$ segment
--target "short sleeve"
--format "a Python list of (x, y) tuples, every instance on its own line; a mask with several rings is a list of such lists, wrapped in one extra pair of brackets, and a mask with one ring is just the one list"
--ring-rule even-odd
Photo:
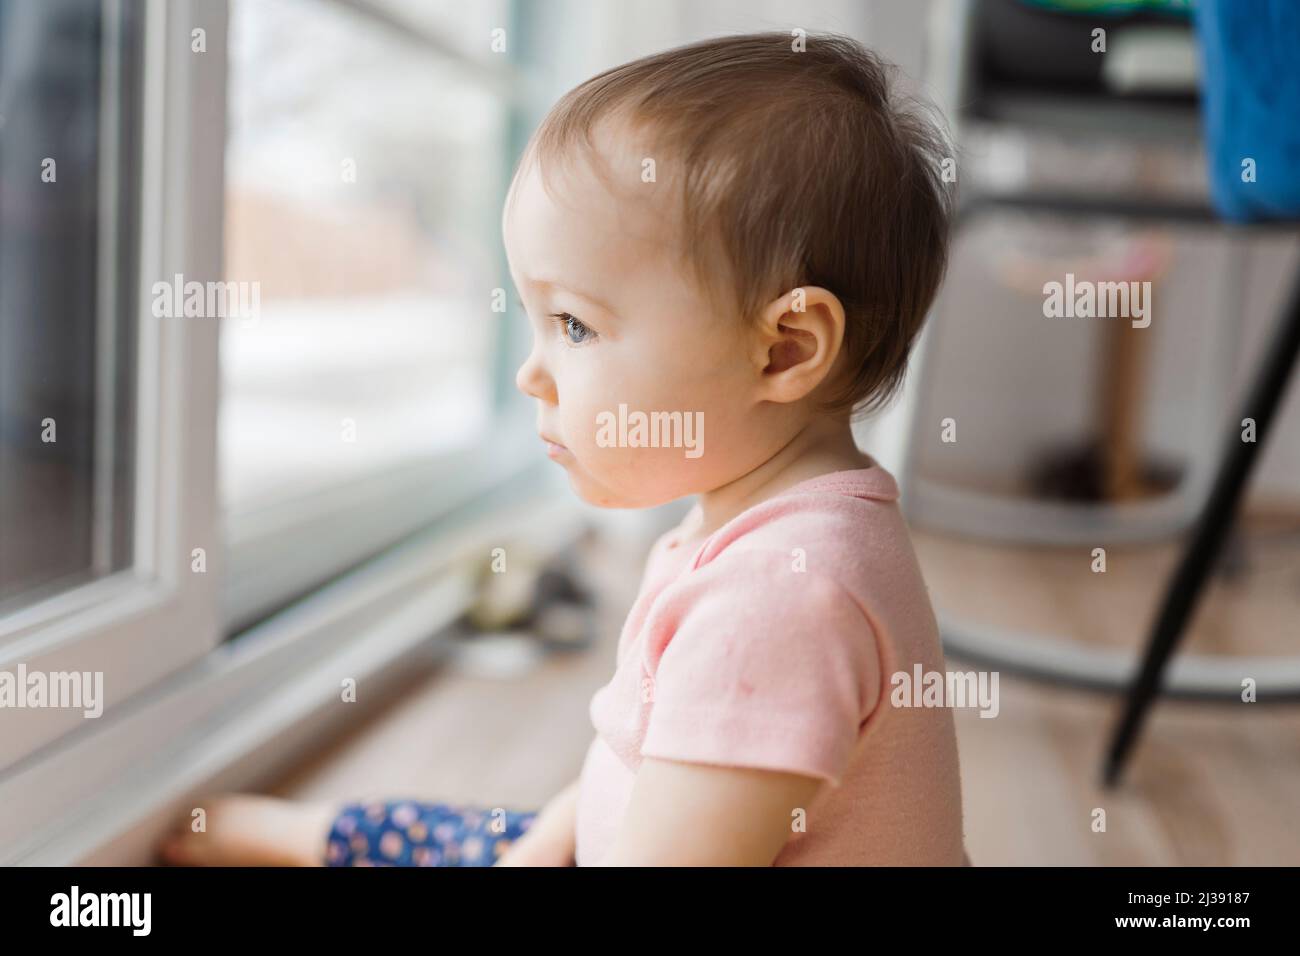
[(775, 550), (722, 556), (676, 583), (662, 604), (667, 639), (656, 661), (649, 661), (651, 702), (641, 756), (800, 773), (840, 785), (864, 724), (880, 698), (881, 667), (876, 637), (868, 616), (846, 588), (828, 575), (793, 570), (791, 557)]

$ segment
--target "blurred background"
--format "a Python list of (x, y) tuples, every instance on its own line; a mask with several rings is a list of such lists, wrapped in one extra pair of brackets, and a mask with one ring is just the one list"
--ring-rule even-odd
[[(1257, 191), (1228, 197), (1220, 163), (1269, 154), (1267, 143), (1219, 155), (1207, 118), (1246, 114), (1206, 85), (1206, 56), (1218, 40), (1189, 3), (1020, 0), (619, 0), (0, 0), (0, 670), (103, 673), (104, 716), (68, 709), (0, 709), (0, 863), (150, 863), (155, 836), (206, 791), (241, 788), (319, 800), (406, 796), (535, 808), (576, 775), (591, 735), (586, 704), (612, 672), (615, 644), (652, 539), (682, 516), (689, 501), (646, 512), (603, 512), (580, 504), (538, 446), (530, 405), (513, 387), (530, 335), (511, 289), (500, 237), (501, 204), (520, 150), (548, 107), (569, 88), (611, 65), (709, 35), (766, 30), (846, 33), (898, 64), (900, 88), (935, 102), (953, 130), (959, 215), (950, 270), (897, 405), (860, 425), (861, 445), (896, 474), (953, 668), (976, 666), (1002, 674), (999, 717), (957, 712), (969, 849), (975, 865), (1300, 864), (1300, 393), (1287, 388), (1300, 214), (1256, 197), (1281, 174), (1261, 158)], [(1151, 323), (1044, 316), (1044, 283), (1078, 280), (1150, 282)], [(252, 303), (243, 313), (166, 314), (185, 282), (227, 283)], [(1142, 665), (1166, 606), (1169, 660)], [(1239, 461), (1242, 409), (1255, 409), (1262, 436)], [(1294, 144), (1300, 115), (1277, 109), (1271, 121)], [(1295, 70), (1259, 52), (1260, 69)], [(1102, 786), (1106, 760), (1124, 776)]]

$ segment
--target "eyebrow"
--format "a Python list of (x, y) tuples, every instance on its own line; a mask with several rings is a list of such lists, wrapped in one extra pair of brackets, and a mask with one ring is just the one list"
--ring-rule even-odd
[(590, 294), (559, 282), (542, 279), (531, 279), (525, 276), (522, 284), (535, 286), (545, 289), (559, 289), (585, 301), (595, 306), (611, 316), (617, 314), (615, 310), (602, 300)]

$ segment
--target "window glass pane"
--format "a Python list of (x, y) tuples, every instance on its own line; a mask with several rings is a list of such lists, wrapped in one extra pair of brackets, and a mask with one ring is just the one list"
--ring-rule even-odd
[(505, 3), (460, 4), (386, 1), (369, 5), (374, 13), (320, 0), (235, 0), (231, 3), (230, 114), (227, 155), (226, 281), (255, 283), (257, 309), (224, 319), (222, 333), (221, 484), (227, 509), (259, 504), (439, 455), (483, 436), (491, 414), (496, 324), (490, 320), (491, 289), (500, 285), (498, 220), (506, 182), (507, 104), (482, 74), (458, 58), (464, 35), (479, 36), (479, 59), (490, 64), (489, 35), (505, 13)]
[(0, 1), (0, 615), (130, 565), (132, 558), (134, 422), (134, 304), (137, 299), (133, 170), (137, 170), (139, 25), (136, 5), (124, 5), (104, 20), (100, 0)]

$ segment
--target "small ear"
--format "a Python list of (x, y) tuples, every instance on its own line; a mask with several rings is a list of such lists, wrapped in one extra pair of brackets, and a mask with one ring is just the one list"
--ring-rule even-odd
[(762, 397), (766, 400), (784, 403), (796, 402), (810, 394), (829, 377), (842, 347), (845, 322), (844, 309), (837, 296), (822, 287), (805, 286), (789, 291), (762, 309), (758, 325), (760, 354), (758, 358), (762, 371)]

